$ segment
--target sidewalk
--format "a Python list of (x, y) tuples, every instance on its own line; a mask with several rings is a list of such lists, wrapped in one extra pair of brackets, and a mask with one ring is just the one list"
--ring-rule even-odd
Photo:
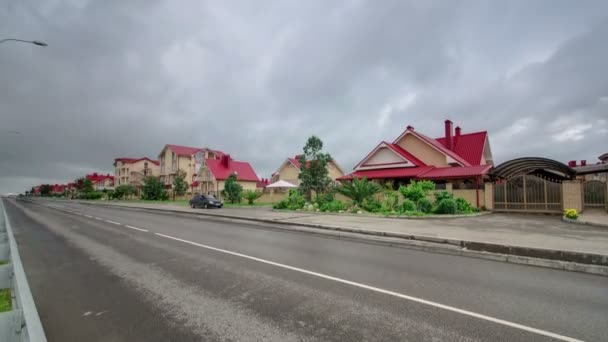
[(605, 210), (597, 209), (588, 209), (579, 215), (578, 221), (581, 223), (600, 227), (604, 227), (608, 228), (608, 214)]
[(173, 205), (132, 203), (92, 202), (107, 205), (176, 211), (242, 219), (250, 219), (289, 224), (300, 224), (322, 228), (341, 229), (356, 232), (379, 235), (406, 237), (413, 235), (450, 243), (464, 241), (529, 248), (605, 255), (608, 261), (608, 229), (601, 227), (574, 225), (562, 221), (559, 216), (520, 214), (494, 214), (464, 218), (415, 220), (349, 215), (328, 215), (305, 212), (284, 212), (262, 207), (242, 208), (229, 208), (205, 210)]

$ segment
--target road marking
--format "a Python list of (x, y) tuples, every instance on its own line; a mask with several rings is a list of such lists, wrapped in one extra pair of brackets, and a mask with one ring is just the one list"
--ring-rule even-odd
[(99, 217), (93, 217), (97, 220), (100, 220), (102, 221), (105, 220)]
[(504, 320), (458, 308), (419, 298), (380, 288), (320, 273), (272, 261), (222, 249), (198, 243), (159, 233), (153, 233), (159, 236), (219, 252), (240, 257), (251, 260), (302, 273), (337, 282), (368, 290), (392, 296), (411, 301), (427, 305), (487, 321), (553, 338), (558, 340), (572, 342), (583, 342), (581, 340), (558, 334), (524, 325)]
[(149, 232), (149, 231), (145, 229), (139, 228), (133, 226), (127, 225), (125, 225), (125, 227), (141, 231), (145, 232)]
[(93, 216), (85, 214), (84, 216), (88, 218), (93, 218)]
[(117, 225), (121, 225), (122, 224), (114, 221), (108, 220), (103, 220), (106, 222)]

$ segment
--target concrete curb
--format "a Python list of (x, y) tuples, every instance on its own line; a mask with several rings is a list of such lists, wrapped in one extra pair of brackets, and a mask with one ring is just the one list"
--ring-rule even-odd
[(491, 214), (491, 212), (481, 212), (469, 214), (459, 214), (451, 215), (447, 214), (443, 215), (410, 216), (388, 215), (384, 216), (382, 215), (375, 215), (367, 213), (360, 214), (348, 213), (347, 212), (341, 213), (325, 212), (321, 212), (302, 210), (274, 209), (271, 210), (274, 212), (303, 213), (318, 215), (343, 216), (363, 217), (378, 218), (383, 218), (403, 220), (414, 220), (437, 219), (447, 219), (468, 218), (482, 216)]
[(191, 212), (162, 208), (128, 206), (104, 203), (76, 202), (81, 204), (102, 206), (132, 210), (141, 210), (157, 212), (166, 212), (198, 218), (208, 217), (267, 224), (271, 225), (270, 229), (294, 231), (346, 240), (377, 244), (388, 246), (446, 254), (519, 264), (608, 276), (608, 255), (595, 254), (513, 246), (479, 242), (395, 233), (391, 232), (369, 231), (354, 228), (292, 222), (203, 212)]
[(608, 228), (608, 224), (597, 223), (593, 222), (577, 220), (570, 219), (564, 216), (562, 216), (562, 221), (573, 224), (583, 225), (596, 227), (607, 228)]

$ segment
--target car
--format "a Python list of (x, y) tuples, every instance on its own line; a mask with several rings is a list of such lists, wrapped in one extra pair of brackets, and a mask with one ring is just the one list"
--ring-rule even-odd
[(190, 201), (189, 202), (190, 207), (195, 208), (199, 207), (206, 208), (221, 208), (224, 204), (219, 200), (213, 196), (209, 195), (194, 195)]

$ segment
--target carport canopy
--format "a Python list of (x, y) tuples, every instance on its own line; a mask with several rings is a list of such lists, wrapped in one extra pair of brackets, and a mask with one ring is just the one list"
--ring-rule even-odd
[(551, 159), (536, 157), (526, 157), (524, 158), (518, 158), (503, 163), (494, 168), (490, 173), (494, 179), (508, 179), (523, 174), (538, 173), (555, 175), (556, 178), (571, 179), (576, 179), (576, 170), (575, 170), (560, 162)]

